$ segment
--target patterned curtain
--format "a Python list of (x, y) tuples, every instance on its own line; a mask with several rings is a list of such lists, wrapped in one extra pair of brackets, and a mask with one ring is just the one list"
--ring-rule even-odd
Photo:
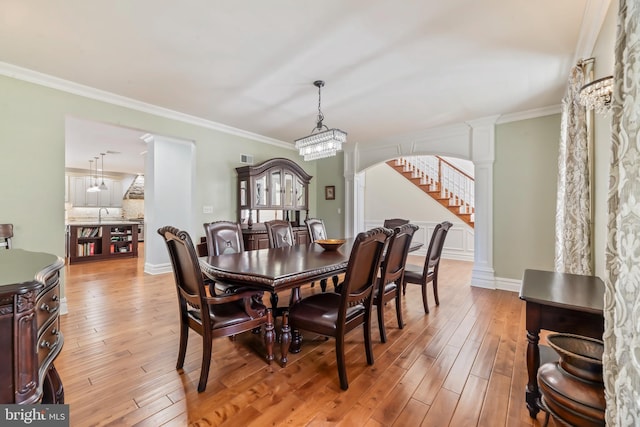
[(591, 275), (593, 270), (591, 239), (591, 214), (589, 148), (585, 106), (579, 105), (579, 92), (585, 81), (585, 64), (580, 63), (571, 69), (567, 92), (562, 102), (561, 136), (558, 163), (559, 172), (558, 179), (555, 235), (555, 271), (577, 274)]
[(606, 423), (610, 426), (640, 426), (640, 135), (639, 131), (640, 121), (640, 3), (636, 0), (619, 0), (618, 31), (615, 49), (614, 84), (612, 104), (612, 139), (608, 204), (608, 234), (606, 252), (605, 298), (604, 375), (607, 412)]

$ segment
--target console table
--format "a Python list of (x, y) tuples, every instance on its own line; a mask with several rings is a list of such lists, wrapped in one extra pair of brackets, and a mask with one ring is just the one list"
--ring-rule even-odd
[(64, 265), (63, 259), (52, 254), (33, 252), (17, 249), (0, 251), (0, 332), (0, 404), (65, 403), (62, 383), (53, 363), (63, 346), (63, 336), (59, 328), (60, 288), (59, 283), (59, 271)]
[(535, 418), (541, 408), (540, 401), (540, 394), (537, 382), (537, 373), (540, 363), (539, 333), (541, 329), (574, 334), (601, 339), (604, 332), (604, 319), (603, 315), (604, 297), (604, 284), (600, 278), (593, 276), (587, 276), (527, 269), (524, 274), (520, 296), (526, 303), (526, 324), (528, 344), (527, 349), (527, 362), (528, 382), (525, 395), (527, 406), (531, 417)]

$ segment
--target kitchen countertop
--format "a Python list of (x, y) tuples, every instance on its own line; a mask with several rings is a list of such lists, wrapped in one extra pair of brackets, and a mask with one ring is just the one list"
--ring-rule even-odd
[(89, 220), (67, 221), (65, 225), (72, 226), (90, 226), (113, 225), (139, 225), (140, 223), (135, 221), (115, 220), (106, 219), (99, 222), (96, 220), (93, 221)]

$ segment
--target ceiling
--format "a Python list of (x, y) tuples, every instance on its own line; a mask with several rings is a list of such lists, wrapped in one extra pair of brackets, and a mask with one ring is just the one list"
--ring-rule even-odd
[[(287, 142), (310, 133), (316, 122), (318, 97), (313, 80), (326, 80), (321, 102), (326, 125), (348, 131), (348, 143), (365, 143), (493, 115), (502, 115), (559, 105), (570, 68), (576, 60), (594, 0), (400, 0), (328, 0), (313, 3), (302, 0), (256, 0), (234, 1), (210, 0), (152, 0), (88, 2), (84, 0), (0, 0), (0, 61), (182, 113)], [(102, 128), (77, 130), (68, 125), (69, 151), (80, 152), (69, 166), (88, 168), (88, 158), (108, 150), (121, 152), (133, 145), (131, 152), (140, 157), (140, 132), (124, 132), (126, 143), (100, 138), (110, 127), (103, 123)], [(115, 154), (105, 157), (105, 170), (119, 158)]]

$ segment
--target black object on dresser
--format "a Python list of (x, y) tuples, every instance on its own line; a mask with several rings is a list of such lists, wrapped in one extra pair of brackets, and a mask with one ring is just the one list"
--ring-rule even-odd
[(0, 404), (64, 403), (64, 395), (62, 383), (53, 363), (63, 345), (63, 336), (59, 328), (60, 294), (59, 270), (65, 265), (63, 259), (51, 254), (27, 251), (19, 249), (0, 251)]

